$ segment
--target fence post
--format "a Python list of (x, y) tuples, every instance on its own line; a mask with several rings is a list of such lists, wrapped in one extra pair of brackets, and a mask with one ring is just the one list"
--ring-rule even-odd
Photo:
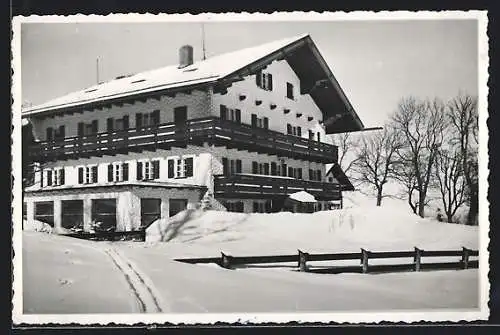
[(229, 256), (221, 252), (221, 264), (223, 268), (229, 269), (231, 268), (231, 264), (230, 260), (231, 256)]
[(366, 249), (361, 248), (361, 257), (362, 273), (368, 273), (368, 265), (369, 251), (365, 250)]
[(468, 269), (469, 258), (469, 254), (470, 250), (464, 247), (462, 247), (462, 252), (463, 250), (462, 257), (462, 265), (463, 269)]
[(305, 253), (300, 250), (298, 250), (299, 254), (299, 271), (302, 272), (307, 272), (307, 263), (306, 265), (308, 253)]
[(422, 250), (416, 247), (414, 247), (415, 253), (414, 259), (415, 271), (418, 272), (421, 270), (421, 264)]

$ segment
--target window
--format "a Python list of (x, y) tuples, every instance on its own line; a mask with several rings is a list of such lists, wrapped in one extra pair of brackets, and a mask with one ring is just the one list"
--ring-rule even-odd
[(270, 175), (270, 164), (268, 163), (258, 163), (254, 161), (253, 163), (252, 161), (252, 172), (253, 174)]
[(301, 127), (299, 126), (292, 126), (291, 124), (287, 124), (287, 133), (288, 135), (292, 135), (301, 137), (302, 136)]
[(161, 199), (151, 198), (141, 198), (141, 228), (146, 228), (157, 219), (161, 218)]
[(223, 120), (227, 120), (232, 121), (237, 123), (241, 123), (241, 110), (239, 109), (229, 109), (224, 105), (220, 105), (220, 118)]
[(262, 71), (258, 71), (256, 75), (256, 85), (261, 88), (268, 91), (272, 91), (273, 89), (273, 85), (272, 74), (268, 73), (263, 73)]
[(331, 184), (332, 183), (334, 182), (334, 178), (333, 177), (329, 177), (328, 180)]
[(314, 132), (311, 130), (308, 131), (308, 136), (309, 140), (314, 140)]
[(322, 181), (321, 170), (319, 170), (309, 169), (309, 179), (312, 181)]
[(223, 170), (223, 174), (224, 176), (228, 176), (232, 175), (236, 173), (242, 173), (242, 161), (238, 159), (235, 160), (231, 160), (224, 157), (222, 160)]
[(129, 128), (129, 117), (130, 116), (126, 115), (124, 117), (119, 119), (111, 118), (107, 118), (107, 131), (109, 132), (113, 132), (122, 131)]
[(93, 229), (97, 231), (114, 231), (116, 228), (116, 199), (112, 198), (113, 199), (93, 199), (91, 204), (92, 208), (92, 215)]
[(184, 211), (187, 207), (187, 199), (169, 199), (169, 217), (171, 217), (182, 211)]
[(79, 122), (78, 125), (78, 136), (87, 136), (96, 135), (98, 132), (98, 120), (93, 120), (92, 122), (88, 123)]
[(116, 163), (112, 163), (108, 164), (108, 182), (128, 181), (129, 177), (129, 167), (128, 163), (124, 163), (118, 162)]
[(62, 200), (61, 203), (62, 227), (68, 229), (74, 228), (78, 228), (83, 229), (83, 200)]
[(269, 120), (267, 117), (259, 118), (258, 118), (256, 114), (252, 114), (251, 117), (251, 124), (253, 128), (260, 128), (269, 129)]
[[(47, 169), (42, 172), (42, 177), (41, 186), (43, 187), (45, 182), (45, 186), (57, 186), (64, 185), (65, 183), (65, 172), (64, 168), (55, 168), (53, 169)], [(43, 179), (44, 175), (45, 173), (45, 179), (44, 177)]]
[(92, 166), (78, 167), (78, 183), (81, 184), (86, 184), (97, 183), (98, 179), (98, 169), (96, 164)]
[(159, 178), (160, 166), (160, 161), (158, 160), (149, 160), (145, 161), (138, 161), (137, 164), (137, 170), (136, 172), (137, 180), (150, 180), (157, 179)]
[(52, 127), (48, 127), (46, 130), (46, 140), (48, 141), (61, 140), (65, 138), (65, 127), (66, 126), (62, 125), (55, 129)]
[(267, 200), (265, 201), (254, 201), (253, 204), (253, 212), (256, 213), (268, 213), (272, 212), (272, 204), (271, 200)]
[(184, 178), (193, 177), (194, 157), (188, 157), (184, 158), (180, 157), (178, 158), (169, 158), (167, 161), (167, 178)]
[(287, 98), (292, 99), (290, 100), (294, 100), (294, 89), (293, 84), (287, 82), (286, 84), (287, 86)]
[(160, 124), (160, 110), (154, 110), (153, 112), (147, 113), (136, 113), (136, 128), (152, 127)]
[(35, 209), (34, 218), (35, 220), (47, 223), (51, 226), (54, 227), (54, 206), (53, 201), (44, 201), (40, 202), (35, 202)]
[(225, 208), (226, 208), (228, 212), (236, 212), (243, 213), (244, 211), (244, 205), (242, 201), (238, 201), (234, 202), (235, 201), (228, 202), (230, 201), (226, 201), (222, 203)]

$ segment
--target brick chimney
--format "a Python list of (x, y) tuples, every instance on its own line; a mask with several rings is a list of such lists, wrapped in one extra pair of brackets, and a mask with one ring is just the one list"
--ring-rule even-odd
[(179, 50), (179, 64), (178, 69), (183, 68), (193, 64), (193, 47), (190, 45), (183, 45)]

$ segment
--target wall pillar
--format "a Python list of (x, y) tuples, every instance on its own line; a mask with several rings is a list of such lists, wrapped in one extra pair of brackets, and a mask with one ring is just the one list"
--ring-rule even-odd
[(34, 222), (35, 208), (34, 201), (30, 199), (31, 200), (26, 200), (27, 206), (27, 226), (30, 227), (34, 227)]
[(161, 200), (161, 208), (160, 206), (161, 214), (161, 218), (169, 218), (169, 197), (162, 197)]
[(92, 206), (91, 199), (89, 198), (84, 198), (83, 201), (83, 224), (84, 228), (83, 228), (85, 232), (89, 232), (91, 228), (92, 216)]
[(62, 202), (60, 199), (56, 199), (55, 201), (54, 199), (54, 228), (56, 232), (60, 232), (62, 227)]

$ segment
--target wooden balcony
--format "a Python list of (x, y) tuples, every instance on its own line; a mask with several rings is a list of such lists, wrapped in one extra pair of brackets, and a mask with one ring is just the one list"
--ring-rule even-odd
[(285, 134), (267, 129), (257, 128), (212, 117), (190, 120), (181, 126), (172, 123), (168, 123), (140, 129), (133, 128), (117, 132), (106, 132), (88, 136), (67, 138), (57, 141), (42, 141), (28, 148), (30, 156), (36, 161), (42, 162), (95, 156), (112, 155), (134, 151), (154, 151), (158, 149), (168, 149), (172, 147), (184, 147), (189, 144), (196, 145), (210, 144), (254, 152), (271, 154), (285, 157), (325, 163), (336, 162), (338, 155), (336, 146)]
[(284, 197), (296, 192), (305, 191), (315, 196), (316, 200), (341, 200), (341, 189), (339, 184), (302, 180), (286, 177), (243, 174), (235, 174), (230, 176), (215, 176), (214, 185), (214, 193), (216, 198), (241, 198), (270, 199)]

